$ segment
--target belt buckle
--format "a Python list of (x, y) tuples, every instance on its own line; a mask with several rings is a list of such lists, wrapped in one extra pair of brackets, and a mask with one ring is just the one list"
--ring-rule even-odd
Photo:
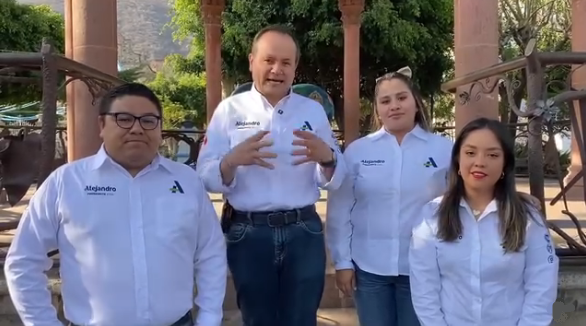
[(280, 227), (285, 225), (286, 223), (286, 214), (283, 212), (276, 212), (272, 213), (267, 214), (267, 223), (269, 227)]

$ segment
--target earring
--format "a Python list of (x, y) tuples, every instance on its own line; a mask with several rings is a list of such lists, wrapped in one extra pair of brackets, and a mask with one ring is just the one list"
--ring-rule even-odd
[(503, 173), (502, 171), (501, 178), (499, 179), (503, 179), (505, 175), (504, 171)]
[(461, 171), (459, 169), (457, 173), (459, 175), (461, 175)]

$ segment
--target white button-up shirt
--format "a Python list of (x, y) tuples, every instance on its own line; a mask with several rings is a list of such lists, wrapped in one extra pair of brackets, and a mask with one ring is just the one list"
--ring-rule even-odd
[[(223, 100), (216, 109), (207, 129), (206, 138), (198, 156), (197, 169), (208, 191), (223, 194), (235, 209), (243, 211), (264, 211), (296, 209), (316, 203), (320, 196), (319, 187), (328, 190), (339, 188), (345, 173), (344, 163), (323, 107), (316, 101), (291, 92), (274, 107), (253, 87), (250, 91), (231, 96)], [(266, 137), (274, 142), (272, 146), (260, 150), (276, 153), (279, 157), (265, 160), (275, 166), (273, 170), (254, 165), (238, 167), (233, 182), (227, 186), (223, 184), (220, 169), (220, 161), (231, 149), (260, 131), (271, 131)], [(290, 155), (299, 146), (293, 146), (292, 142), (296, 139), (292, 131), (300, 129), (313, 132), (333, 149), (338, 159), (334, 174), (330, 181), (325, 178), (319, 165), (313, 162), (293, 166), (294, 161), (303, 157)]]
[(461, 201), (459, 212), (463, 227), (463, 236), (454, 242), (444, 242), (437, 239), (438, 221), (436, 213), (441, 197), (427, 204), (422, 210), (423, 222), (414, 228), (410, 257), (412, 299), (415, 310), (423, 326), (549, 326), (552, 321), (552, 308), (557, 296), (558, 272), (558, 259), (548, 230), (537, 212), (533, 213), (527, 225), (525, 243), (520, 252), (504, 253), (502, 246), (496, 201), (491, 202), (476, 221), (470, 208), (465, 201)]
[(159, 156), (134, 178), (123, 168), (112, 160), (102, 148), (96, 155), (64, 165), (51, 174), (36, 192), (22, 218), (6, 258), (5, 273), (12, 300), (25, 326), (51, 325), (62, 326), (56, 316), (47, 287), (47, 278), (44, 273), (52, 265), (46, 253), (57, 248), (60, 254), (61, 289), (64, 302), (65, 317), (73, 323), (80, 325), (95, 325), (160, 326), (174, 323), (192, 308), (194, 279), (198, 290), (195, 304), (200, 307), (196, 326), (220, 326), (227, 279), (226, 249), (218, 218), (207, 193), (194, 170), (187, 166)]
[(446, 171), (450, 162), (452, 143), (449, 139), (427, 132), (417, 126), (406, 135), (400, 146), (394, 136), (382, 129), (355, 141), (344, 152), (348, 173), (340, 189), (329, 192), (328, 199), (326, 226), (326, 239), (336, 269), (353, 269), (352, 260), (363, 270), (373, 274), (393, 276), (409, 274), (408, 255), (411, 232), (422, 206), (437, 196), (442, 194), (446, 186)]

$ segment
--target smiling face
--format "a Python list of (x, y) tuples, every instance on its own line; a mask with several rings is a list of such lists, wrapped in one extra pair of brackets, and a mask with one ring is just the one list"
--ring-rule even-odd
[(415, 125), (415, 118), (418, 108), (412, 92), (408, 85), (403, 81), (397, 78), (390, 79), (381, 81), (377, 89), (376, 99), (376, 111), (379, 118), (387, 131), (394, 133), (406, 133), (412, 130)]
[(459, 161), (460, 173), (466, 189), (477, 191), (488, 191), (492, 192), (496, 184), (503, 175), (505, 163), (505, 157), (503, 149), (498, 139), (492, 131), (487, 128), (471, 131), (462, 142), (459, 154)]
[(249, 66), (256, 89), (262, 94), (274, 105), (280, 100), (287, 95), (292, 85), (295, 75), (297, 64), (297, 47), (292, 37), (286, 34), (275, 31), (267, 31), (254, 43), (252, 52), (249, 56)]
[[(100, 131), (100, 136), (102, 137), (106, 151), (111, 158), (132, 173), (137, 173), (151, 163), (153, 159), (157, 156), (158, 149), (162, 141), (161, 125), (160, 120), (160, 113), (155, 103), (143, 96), (127, 95), (116, 98), (111, 102), (109, 112), (105, 113), (99, 117)], [(141, 117), (142, 123), (138, 120), (134, 121), (135, 117)]]

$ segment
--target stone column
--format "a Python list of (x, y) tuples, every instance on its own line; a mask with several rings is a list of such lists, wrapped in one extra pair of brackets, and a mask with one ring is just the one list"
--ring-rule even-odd
[(201, 12), (204, 24), (205, 32), (205, 58), (206, 80), (206, 105), (207, 121), (209, 122), (215, 109), (222, 100), (222, 69), (221, 46), (221, 16), (225, 7), (225, 0), (201, 0)]
[[(66, 0), (65, 4), (66, 20), (66, 45), (67, 55), (74, 60), (114, 76), (118, 75), (117, 64), (117, 0)], [(67, 125), (73, 129), (68, 131), (68, 160), (75, 160), (95, 154), (101, 145), (101, 140), (99, 136), (98, 115), (98, 108), (92, 104), (93, 98), (85, 84), (80, 81), (74, 81), (67, 94)]]
[[(498, 0), (454, 0), (454, 6), (455, 18), (454, 22), (455, 44), (455, 76), (459, 77), (478, 70), (498, 63), (499, 40), (498, 19)], [(472, 96), (471, 102), (466, 105), (461, 105), (456, 97), (456, 107), (455, 116), (457, 132), (470, 121), (480, 117), (498, 119), (499, 115), (498, 106), (498, 88), (494, 93), (483, 95), (479, 102), (474, 99), (477, 89), (475, 86)], [(466, 85), (458, 88), (457, 94), (463, 91), (468, 90), (470, 86)]]
[(339, 8), (342, 13), (342, 18), (344, 33), (344, 70), (343, 79), (344, 87), (343, 91), (344, 115), (344, 134), (345, 146), (347, 146), (359, 137), (360, 105), (360, 71), (359, 67), (360, 61), (360, 32), (362, 13), (364, 9), (364, 0), (339, 0)]
[[(586, 35), (583, 33), (586, 29), (586, 0), (572, 0), (572, 28), (571, 32), (572, 38), (572, 52), (586, 52)], [(571, 145), (571, 164), (568, 170), (568, 174), (565, 179), (566, 183), (570, 181), (574, 176), (580, 172), (583, 168), (580, 156), (580, 152), (573, 133), (572, 132)], [(581, 66), (574, 71), (572, 75), (572, 86), (576, 89), (581, 90), (586, 89), (586, 66)], [(584, 184), (581, 177), (568, 194), (572, 199), (582, 198)], [(581, 111), (586, 109), (579, 106), (579, 101), (575, 101), (574, 104), (578, 121), (580, 121)], [(582, 134), (584, 131), (584, 126), (580, 126)]]
[[(75, 144), (75, 139), (73, 135), (75, 134), (75, 112), (73, 108), (75, 107), (75, 99), (74, 95), (75, 91), (75, 83), (69, 83), (66, 87), (66, 97), (67, 137), (67, 161), (70, 162), (74, 160)], [(64, 11), (65, 23), (65, 56), (68, 58), (73, 59), (73, 34), (72, 21), (73, 9), (72, 0), (64, 0), (65, 9)]]

